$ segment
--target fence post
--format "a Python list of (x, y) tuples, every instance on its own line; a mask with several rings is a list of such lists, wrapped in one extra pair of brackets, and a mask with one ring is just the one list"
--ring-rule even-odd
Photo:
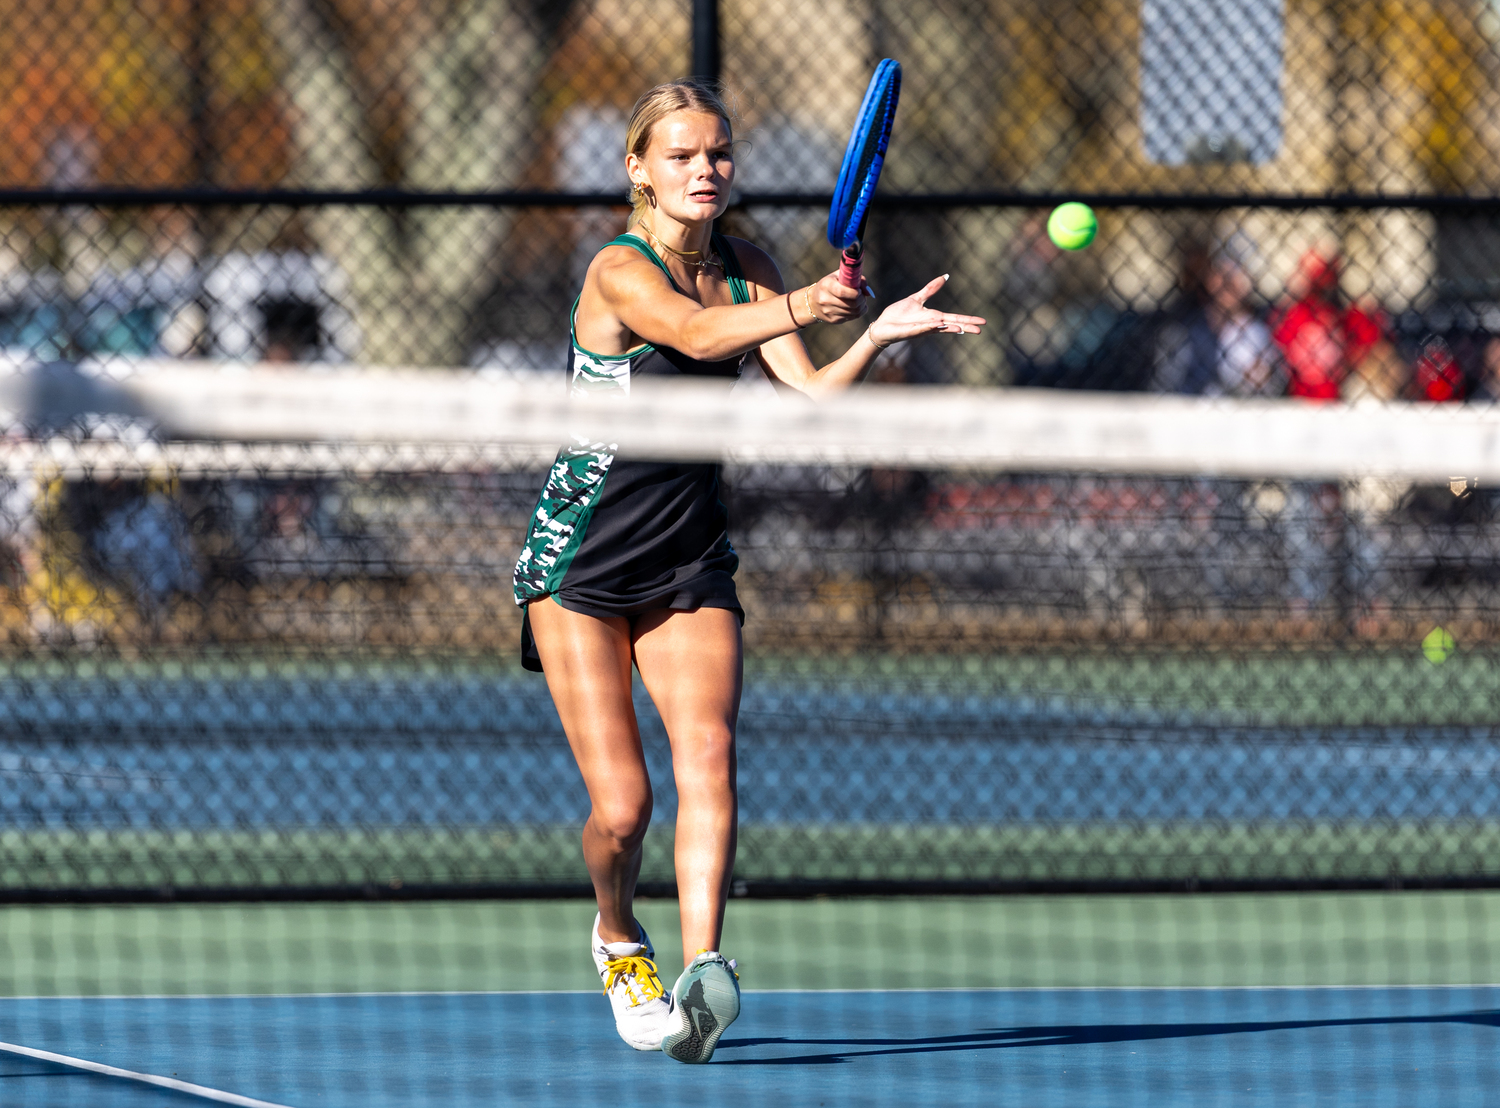
[(692, 76), (718, 80), (720, 72), (720, 52), (718, 0), (694, 0), (692, 26)]

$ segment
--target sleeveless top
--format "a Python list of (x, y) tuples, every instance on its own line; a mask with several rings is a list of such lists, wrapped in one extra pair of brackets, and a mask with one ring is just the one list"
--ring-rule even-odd
[[(721, 500), (719, 465), (651, 461), (622, 457), (616, 444), (577, 439), (560, 450), (539, 496), (514, 573), (514, 600), (522, 607), (548, 596), (568, 609), (595, 616), (633, 616), (657, 608), (723, 607), (743, 616), (732, 578), (739, 561), (729, 541), (727, 511)], [(620, 355), (597, 354), (582, 348), (576, 336), (577, 300), (571, 310), (568, 379), (571, 393), (616, 392), (625, 401), (635, 375), (719, 377), (731, 384), (740, 374), (744, 356), (707, 363), (666, 347), (646, 344)], [(721, 258), (735, 305), (749, 302), (749, 291), (738, 261), (725, 238), (714, 232), (710, 246)], [(680, 292), (663, 262), (643, 239), (627, 233), (606, 244), (629, 246), (653, 262)], [(522, 660), (527, 669), (541, 670), (527, 620), (523, 621)]]

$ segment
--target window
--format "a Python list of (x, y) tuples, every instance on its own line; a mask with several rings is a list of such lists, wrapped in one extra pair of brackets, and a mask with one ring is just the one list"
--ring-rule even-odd
[(1283, 0), (1143, 0), (1141, 54), (1142, 125), (1146, 154), (1152, 162), (1169, 165), (1245, 162), (1261, 164), (1275, 158), (1282, 141)]

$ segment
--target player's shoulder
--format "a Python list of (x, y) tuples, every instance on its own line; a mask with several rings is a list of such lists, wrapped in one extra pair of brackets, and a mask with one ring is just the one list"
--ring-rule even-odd
[(633, 266), (638, 264), (653, 269), (658, 269), (639, 249), (627, 243), (616, 240), (601, 247), (590, 263), (591, 268), (608, 269)]
[(747, 280), (755, 284), (774, 289), (780, 289), (782, 282), (780, 271), (773, 259), (766, 251), (745, 239), (727, 235), (723, 236), (732, 249)]
[(590, 263), (587, 278), (598, 282), (603, 289), (609, 292), (642, 280), (654, 285), (667, 281), (661, 269), (638, 250), (627, 244), (614, 242), (600, 249)]

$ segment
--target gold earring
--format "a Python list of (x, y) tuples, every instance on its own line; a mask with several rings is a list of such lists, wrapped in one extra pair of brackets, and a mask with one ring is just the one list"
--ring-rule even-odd
[(644, 194), (642, 186), (637, 182), (632, 181), (629, 193), (629, 198), (632, 203), (638, 202)]

